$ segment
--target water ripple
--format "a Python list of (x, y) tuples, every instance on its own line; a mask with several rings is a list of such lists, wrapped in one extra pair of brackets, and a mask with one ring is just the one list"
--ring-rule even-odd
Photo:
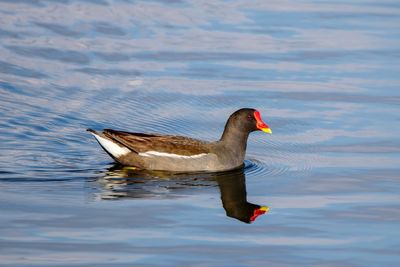
[(5, 47), (14, 53), (25, 57), (40, 58), (50, 60), (61, 61), (61, 62), (77, 64), (88, 64), (90, 61), (89, 57), (85, 54), (81, 52), (70, 50), (53, 48), (49, 47), (37, 47), (17, 46), (7, 46)]
[(283, 175), (287, 172), (289, 171), (289, 170), (288, 166), (281, 165), (275, 164), (268, 165), (259, 160), (255, 159), (249, 159), (245, 160), (245, 171), (249, 176), (260, 177), (275, 177)]

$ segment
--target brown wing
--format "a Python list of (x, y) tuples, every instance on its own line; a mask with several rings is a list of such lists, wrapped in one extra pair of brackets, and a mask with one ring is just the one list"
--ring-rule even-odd
[(118, 131), (110, 129), (106, 129), (102, 132), (108, 137), (118, 142), (127, 147), (133, 151), (137, 153), (149, 151), (155, 151), (175, 154), (188, 156), (193, 155), (204, 153), (208, 153), (209, 149), (206, 142), (186, 137), (180, 136), (165, 135), (151, 134), (135, 133), (122, 131)]

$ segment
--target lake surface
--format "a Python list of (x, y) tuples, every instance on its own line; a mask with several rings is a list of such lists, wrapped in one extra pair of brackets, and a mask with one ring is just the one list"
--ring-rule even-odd
[[(396, 1), (218, 1), (142, 1), (2, 0), (0, 7), (0, 266), (331, 266), (400, 266), (400, 3)], [(271, 136), (258, 131), (249, 137), (245, 169), (219, 174), (173, 175), (139, 172), (114, 165), (112, 160), (85, 130), (109, 128), (133, 131), (185, 135), (206, 140), (219, 139), (228, 115), (242, 107), (256, 107), (274, 132)], [(268, 206), (271, 210), (248, 224), (250, 203)]]

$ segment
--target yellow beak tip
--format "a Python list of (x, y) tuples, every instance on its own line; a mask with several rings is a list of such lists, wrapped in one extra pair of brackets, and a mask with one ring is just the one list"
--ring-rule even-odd
[(261, 130), (264, 132), (271, 134), (272, 134), (272, 130), (269, 128), (262, 128)]
[(263, 206), (259, 208), (261, 211), (268, 212), (269, 211), (269, 207), (267, 206)]

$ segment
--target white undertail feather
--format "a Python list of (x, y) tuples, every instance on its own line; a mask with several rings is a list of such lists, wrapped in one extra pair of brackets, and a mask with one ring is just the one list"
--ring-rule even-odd
[(128, 148), (121, 146), (111, 141), (96, 134), (91, 132), (97, 140), (105, 150), (116, 158), (127, 154), (131, 151)]
[(203, 153), (189, 156), (185, 155), (174, 154), (170, 153), (161, 152), (153, 151), (145, 151), (147, 152), (143, 152), (139, 153), (140, 156), (149, 157), (167, 157), (176, 158), (187, 159), (200, 158), (207, 155), (206, 153)]

